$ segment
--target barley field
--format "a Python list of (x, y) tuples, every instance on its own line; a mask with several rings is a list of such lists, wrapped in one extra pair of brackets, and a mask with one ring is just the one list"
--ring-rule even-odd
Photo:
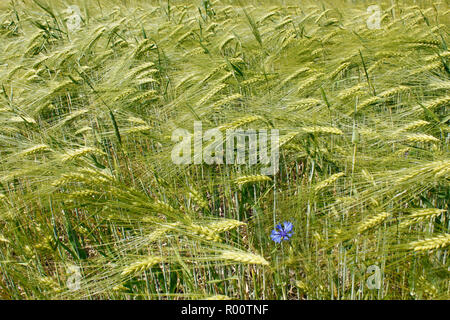
[[(0, 2), (0, 299), (186, 299), (299, 300), (450, 299), (450, 187), (449, 112), (450, 98), (449, 3), (444, 0), (331, 1), (233, 0), (110, 0), (6, 0)], [(195, 141), (195, 125), (200, 123), (204, 134), (208, 129), (279, 132), (277, 166), (273, 174), (262, 171), (260, 148), (231, 163), (198, 161), (174, 163), (175, 131), (189, 132)], [(183, 150), (195, 151), (195, 143)]]

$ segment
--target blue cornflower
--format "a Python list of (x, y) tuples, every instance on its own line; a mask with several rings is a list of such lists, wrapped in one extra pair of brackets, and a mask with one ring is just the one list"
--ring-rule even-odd
[(284, 221), (283, 226), (279, 223), (271, 233), (271, 237), (274, 242), (279, 243), (283, 240), (288, 240), (292, 237), (292, 233), (293, 225), (291, 222), (285, 222)]

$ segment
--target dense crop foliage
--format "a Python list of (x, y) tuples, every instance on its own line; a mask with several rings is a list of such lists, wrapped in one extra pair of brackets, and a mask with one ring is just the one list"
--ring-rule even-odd
[[(450, 197), (449, 106), (450, 73), (448, 32), (450, 12), (446, 1), (378, 1), (382, 11), (380, 29), (369, 28), (366, 1), (128, 1), (13, 1), (0, 8), (0, 299), (82, 298), (87, 299), (183, 299), (187, 298), (290, 299), (450, 299), (450, 218), (448, 205)], [(203, 128), (278, 129), (280, 133), (280, 171), (274, 176), (261, 175), (261, 165), (204, 164), (177, 165), (171, 160), (173, 130), (183, 128), (193, 132), (194, 121), (202, 121)], [(278, 244), (269, 237), (276, 224), (286, 221), (293, 222), (292, 236)], [(81, 20), (74, 28), (67, 7), (74, 4), (80, 8)], [(374, 270), (380, 270), (380, 285), (375, 288), (366, 285)]]

